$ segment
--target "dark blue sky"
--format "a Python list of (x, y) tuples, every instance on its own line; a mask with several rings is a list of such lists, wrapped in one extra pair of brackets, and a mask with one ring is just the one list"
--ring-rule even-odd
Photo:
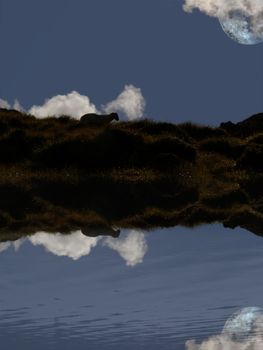
[(231, 41), (223, 32), (217, 20), (197, 12), (189, 14), (182, 11), (182, 0), (39, 0), (0, 0), (0, 40), (1, 44), (0, 67), (0, 97), (12, 103), (16, 97), (26, 109), (35, 104), (42, 104), (44, 100), (58, 94), (64, 94), (75, 90), (91, 99), (98, 106), (113, 99), (122, 91), (125, 84), (132, 84), (141, 89), (147, 103), (146, 116), (150, 118), (175, 121), (190, 120), (203, 123), (216, 124), (225, 120), (237, 121), (253, 113), (263, 111), (263, 45), (253, 46), (244, 46)]

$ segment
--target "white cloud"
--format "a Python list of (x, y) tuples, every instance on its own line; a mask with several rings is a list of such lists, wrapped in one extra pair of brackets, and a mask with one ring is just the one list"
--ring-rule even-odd
[(145, 109), (146, 103), (140, 89), (132, 85), (126, 85), (124, 89), (115, 100), (112, 101), (103, 106), (103, 110), (107, 113), (116, 112), (120, 112), (125, 114), (129, 120), (137, 119), (142, 117)]
[(235, 11), (236, 10), (240, 11), (249, 16), (253, 16), (259, 14), (263, 9), (263, 4), (262, 0), (185, 0), (184, 9), (189, 12), (193, 11), (195, 8), (211, 16), (216, 17), (222, 17), (226, 15), (231, 11)]
[(7, 101), (0, 98), (0, 108), (10, 109), (11, 107), (9, 103)]
[(251, 30), (253, 31), (255, 35), (260, 37), (263, 33), (263, 27), (262, 23), (263, 19), (263, 0), (185, 0), (184, 5), (184, 11), (191, 12), (195, 9), (197, 9), (207, 14), (207, 15), (221, 19), (229, 17), (229, 12), (234, 11), (240, 11), (246, 16), (252, 17), (252, 26)]
[(262, 35), (263, 31), (262, 21), (263, 19), (263, 0), (185, 0), (184, 5), (184, 10), (191, 13), (194, 9), (198, 9), (203, 12), (210, 16), (219, 18), (220, 19), (227, 18), (230, 11), (241, 11), (244, 15), (253, 17), (252, 24), (252, 28), (251, 28), (255, 35)]
[(0, 108), (10, 109), (14, 109), (18, 111), (23, 111), (23, 107), (22, 106), (17, 99), (14, 102), (13, 106), (8, 103), (7, 101), (0, 98)]
[(58, 116), (65, 115), (73, 117), (79, 119), (83, 114), (90, 113), (96, 113), (96, 109), (95, 105), (91, 103), (89, 97), (82, 95), (75, 91), (73, 91), (66, 95), (58, 95), (46, 100), (42, 106), (32, 106), (28, 112), (38, 118), (43, 118), (49, 116)]
[(122, 258), (126, 261), (126, 265), (132, 267), (138, 264), (143, 262), (143, 259), (146, 253), (148, 248), (145, 236), (142, 232), (131, 230), (126, 237), (117, 239), (111, 238), (107, 238), (103, 244), (118, 252)]
[(39, 232), (28, 238), (28, 239), (34, 246), (43, 245), (47, 251), (52, 253), (58, 256), (66, 256), (74, 260), (76, 260), (82, 257), (90, 254), (92, 248), (96, 246), (101, 237), (88, 237), (82, 234), (80, 230), (67, 235), (58, 233), (54, 234), (50, 234), (45, 232)]
[(24, 110), (22, 106), (18, 100), (16, 99), (14, 103), (13, 108), (14, 109), (18, 111), (23, 112)]
[[(104, 113), (119, 112), (123, 114), (127, 119), (132, 120), (143, 116), (146, 103), (140, 89), (132, 85), (126, 85), (123, 91), (118, 95), (116, 99), (102, 106), (101, 111), (93, 104), (88, 96), (82, 95), (76, 91), (73, 91), (65, 95), (57, 95), (46, 100), (43, 105), (33, 105), (28, 111), (28, 113), (38, 118), (44, 118), (50, 116), (54, 116), (58, 117), (62, 115), (66, 115), (78, 119), (83, 115), (87, 113), (97, 113), (99, 114)], [(12, 107), (7, 101), (0, 99), (0, 108), (4, 108), (8, 109), (12, 108), (23, 112), (23, 108), (17, 99)]]

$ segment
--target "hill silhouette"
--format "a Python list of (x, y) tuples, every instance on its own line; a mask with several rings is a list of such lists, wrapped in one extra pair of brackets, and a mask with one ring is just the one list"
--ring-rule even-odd
[(118, 122), (102, 126), (83, 125), (79, 121), (65, 116), (58, 118), (51, 117), (42, 119), (13, 110), (0, 109), (0, 240), (8, 240), (15, 239), (26, 233), (31, 234), (40, 231), (68, 233), (77, 229), (93, 236), (100, 233), (118, 235), (119, 231), (114, 227), (147, 229), (180, 225), (193, 226), (205, 223), (220, 222), (225, 226), (233, 228), (239, 226), (258, 235), (263, 235), (263, 167), (262, 163), (263, 115), (259, 114), (251, 117), (239, 123), (223, 123), (216, 128), (188, 123), (176, 124), (144, 120), (128, 122)]

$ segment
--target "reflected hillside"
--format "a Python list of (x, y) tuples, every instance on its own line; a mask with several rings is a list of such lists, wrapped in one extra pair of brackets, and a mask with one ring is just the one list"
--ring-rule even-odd
[(142, 229), (146, 230), (159, 227), (170, 227), (179, 225), (193, 227), (201, 224), (218, 222), (229, 228), (241, 227), (257, 235), (263, 235), (263, 170), (262, 165), (263, 115), (259, 114), (236, 124), (229, 122), (214, 128), (186, 123), (178, 125), (166, 123), (159, 123), (147, 120), (128, 122), (118, 122), (102, 126), (82, 124), (78, 121), (66, 117), (37, 119), (32, 116), (13, 111), (0, 109), (0, 241), (19, 239), (24, 233), (32, 235), (38, 232), (59, 232), (68, 233), (80, 230), (85, 236), (96, 237), (102, 234), (117, 238), (121, 229)]

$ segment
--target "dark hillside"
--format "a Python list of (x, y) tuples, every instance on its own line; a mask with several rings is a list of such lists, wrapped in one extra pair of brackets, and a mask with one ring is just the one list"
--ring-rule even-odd
[(69, 232), (75, 229), (82, 229), (93, 234), (98, 229), (111, 232), (111, 226), (142, 228), (146, 229), (179, 225), (195, 226), (203, 223), (220, 222), (229, 227), (241, 226), (258, 235), (263, 235), (263, 157), (263, 116), (259, 114), (237, 124), (225, 123), (217, 128), (186, 123), (178, 125), (148, 120), (118, 122), (103, 126), (82, 124), (78, 121), (66, 116), (58, 118), (53, 117), (41, 119), (12, 110), (0, 109), (0, 233), (2, 238), (18, 236), (24, 232), (32, 233), (36, 231)]

